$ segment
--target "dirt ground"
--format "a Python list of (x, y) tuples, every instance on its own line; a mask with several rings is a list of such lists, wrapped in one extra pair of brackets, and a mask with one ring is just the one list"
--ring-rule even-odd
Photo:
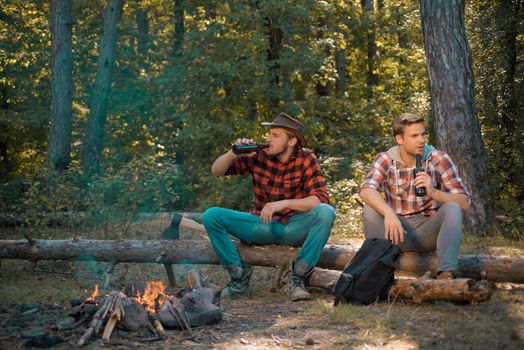
[[(218, 324), (194, 329), (194, 340), (179, 330), (169, 330), (169, 339), (153, 341), (150, 334), (130, 333), (117, 329), (108, 344), (103, 344), (99, 335), (92, 336), (85, 349), (111, 348), (116, 349), (142, 348), (155, 349), (300, 349), (304, 348), (319, 349), (524, 349), (524, 285), (510, 284), (499, 284), (491, 299), (476, 306), (445, 302), (427, 302), (419, 304), (406, 300), (395, 300), (365, 306), (345, 305), (333, 307), (333, 296), (323, 290), (313, 290), (315, 301), (292, 302), (285, 291), (285, 286), (275, 292), (269, 291), (273, 268), (256, 268), (250, 288), (246, 294), (231, 300), (222, 301), (223, 320)], [(86, 323), (66, 332), (55, 329), (57, 322), (65, 317), (72, 300), (84, 297), (92, 292), (94, 284), (104, 282), (103, 271), (109, 266), (103, 263), (43, 262), (34, 263), (20, 260), (2, 260), (0, 268), (0, 349), (28, 349), (36, 341), (25, 333), (44, 331), (48, 337), (58, 336), (61, 341), (52, 349), (72, 349), (86, 328)], [(167, 280), (163, 266), (151, 264), (118, 264), (110, 279), (109, 289), (118, 289), (124, 286), (139, 285), (151, 280)], [(217, 266), (197, 265), (208, 282), (223, 286), (227, 281), (227, 274)], [(487, 247), (466, 242), (464, 250), (488, 253), (494, 249), (500, 253), (522, 255), (522, 247)], [(196, 266), (178, 266), (175, 271), (182, 284), (184, 272)], [(333, 243), (342, 244), (345, 238), (337, 238)], [(358, 246), (358, 240), (344, 241)]]

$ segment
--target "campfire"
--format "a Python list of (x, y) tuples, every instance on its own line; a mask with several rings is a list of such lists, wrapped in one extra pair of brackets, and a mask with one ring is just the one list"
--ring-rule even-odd
[(119, 327), (127, 331), (149, 330), (155, 338), (159, 340), (167, 338), (166, 329), (181, 329), (192, 339), (192, 328), (215, 323), (223, 319), (220, 307), (220, 288), (208, 283), (202, 285), (199, 275), (192, 271), (186, 273), (189, 289), (182, 289), (166, 290), (166, 286), (160, 281), (154, 281), (148, 282), (143, 290), (133, 286), (129, 289), (100, 294), (100, 286), (96, 285), (93, 294), (69, 311), (69, 316), (75, 317), (77, 325), (90, 321), (87, 328), (77, 343), (78, 347), (84, 346), (91, 336), (102, 333), (102, 341), (108, 342), (115, 327)]

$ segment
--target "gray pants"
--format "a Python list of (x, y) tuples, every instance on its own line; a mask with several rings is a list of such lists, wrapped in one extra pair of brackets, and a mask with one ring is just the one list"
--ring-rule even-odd
[[(462, 209), (457, 203), (447, 202), (440, 207), (436, 214), (430, 216), (426, 216), (419, 214), (406, 218), (398, 216), (405, 231), (405, 238), (403, 242), (398, 245), (401, 251), (407, 251), (428, 252), (436, 250), (438, 258), (438, 271), (448, 271), (457, 270), (458, 266), (457, 258), (462, 238)], [(385, 238), (385, 234), (384, 217), (368, 205), (364, 206), (364, 233), (366, 238)]]

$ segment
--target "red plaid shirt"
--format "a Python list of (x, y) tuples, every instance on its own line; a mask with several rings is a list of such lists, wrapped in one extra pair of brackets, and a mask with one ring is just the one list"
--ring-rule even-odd
[[(259, 215), (264, 206), (268, 203), (286, 199), (301, 199), (313, 195), (317, 196), (322, 203), (329, 203), (329, 198), (317, 157), (311, 150), (301, 148), (294, 151), (288, 162), (282, 163), (276, 158), (269, 158), (264, 151), (260, 151), (252, 157), (238, 157), (229, 168), (225, 175), (252, 175), (254, 193), (255, 197), (253, 215)], [(300, 213), (289, 209), (274, 213), (274, 219), (284, 224), (293, 216)]]
[[(379, 153), (372, 163), (370, 172), (359, 188), (372, 188), (378, 191), (382, 186), (384, 190), (386, 203), (399, 215), (404, 216), (410, 216), (419, 213), (426, 215), (433, 215), (442, 204), (426, 196), (418, 198), (415, 194), (415, 187), (413, 183), (415, 177), (414, 168), (406, 168), (398, 156), (398, 148), (394, 147), (386, 152)], [(430, 146), (425, 146), (429, 148), (429, 153), (422, 163), (422, 166), (432, 179), (433, 187), (442, 191), (457, 194), (464, 194), (469, 197), (468, 193), (451, 158), (445, 152), (434, 149)]]

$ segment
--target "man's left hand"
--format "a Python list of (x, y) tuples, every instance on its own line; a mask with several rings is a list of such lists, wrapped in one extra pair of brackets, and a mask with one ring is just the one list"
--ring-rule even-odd
[(266, 223), (270, 222), (274, 214), (275, 213), (283, 210), (287, 208), (285, 199), (280, 201), (272, 202), (266, 204), (262, 210), (260, 214), (261, 219)]
[(431, 198), (434, 191), (435, 190), (432, 185), (432, 181), (430, 176), (425, 172), (418, 172), (416, 176), (414, 183), (415, 187), (425, 187), (426, 189), (426, 194)]

